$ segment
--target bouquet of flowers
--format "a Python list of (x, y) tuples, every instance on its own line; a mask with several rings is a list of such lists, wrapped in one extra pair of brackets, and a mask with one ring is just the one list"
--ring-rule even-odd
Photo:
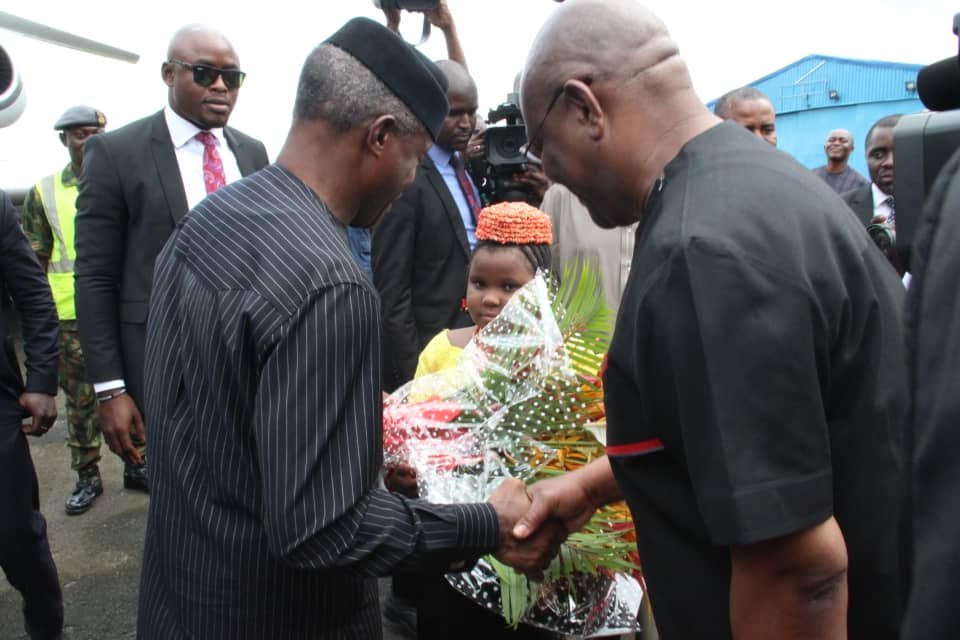
[[(415, 467), (420, 497), (436, 502), (482, 502), (506, 477), (516, 477), (528, 483), (578, 468), (603, 454), (603, 390), (598, 376), (611, 334), (611, 314), (600, 295), (596, 273), (585, 264), (565, 272), (559, 286), (551, 286), (542, 272), (516, 292), (498, 316), (472, 338), (456, 367), (416, 379), (398, 389), (384, 405), (385, 464), (407, 464)], [(582, 530), (570, 536), (540, 582), (525, 577), (488, 555), (469, 572), (447, 576), (449, 583), (479, 604), (500, 614), (513, 627), (522, 622), (577, 636), (634, 630), (642, 593), (633, 526), (627, 507), (621, 503), (600, 509)]]

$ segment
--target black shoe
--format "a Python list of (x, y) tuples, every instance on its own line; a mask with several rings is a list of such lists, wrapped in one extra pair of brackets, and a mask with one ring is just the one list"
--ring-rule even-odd
[(123, 482), (124, 488), (149, 493), (148, 479), (146, 463), (136, 465), (126, 465), (124, 471)]
[(66, 499), (65, 510), (68, 515), (79, 515), (89, 510), (98, 496), (103, 492), (102, 480), (97, 465), (93, 465), (79, 471), (79, 478), (73, 493)]
[(26, 621), (24, 627), (28, 637), (32, 640), (62, 640), (63, 636), (61, 631), (51, 632), (47, 632), (32, 626)]

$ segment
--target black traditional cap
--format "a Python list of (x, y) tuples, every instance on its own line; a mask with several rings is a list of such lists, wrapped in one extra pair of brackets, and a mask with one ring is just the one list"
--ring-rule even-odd
[(325, 42), (338, 47), (358, 60), (388, 87), (410, 110), (420, 121), (435, 139), (446, 116), (449, 108), (446, 95), (448, 84), (445, 76), (431, 61), (396, 34), (369, 18), (353, 18), (329, 38)]
[(84, 126), (104, 127), (106, 124), (106, 116), (100, 111), (88, 106), (75, 106), (70, 108), (58, 119), (53, 128), (56, 130), (62, 130), (75, 127)]

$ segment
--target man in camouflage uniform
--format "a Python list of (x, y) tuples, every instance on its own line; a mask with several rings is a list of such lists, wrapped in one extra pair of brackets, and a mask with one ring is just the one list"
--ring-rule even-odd
[(23, 229), (48, 276), (60, 320), (60, 345), (59, 384), (65, 393), (72, 468), (78, 472), (78, 481), (75, 489), (66, 501), (66, 514), (74, 515), (86, 512), (103, 490), (98, 465), (100, 458), (101, 432), (97, 412), (97, 403), (93, 386), (85, 381), (84, 365), (77, 328), (73, 291), (74, 229), (75, 206), (82, 166), (83, 147), (88, 137), (104, 131), (106, 120), (102, 112), (86, 106), (77, 106), (67, 110), (54, 126), (62, 142), (69, 152), (70, 162), (60, 173), (45, 177), (28, 193), (22, 208)]

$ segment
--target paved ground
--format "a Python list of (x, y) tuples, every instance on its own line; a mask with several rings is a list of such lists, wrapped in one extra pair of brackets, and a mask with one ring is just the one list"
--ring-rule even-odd
[[(64, 592), (66, 623), (66, 637), (80, 639), (134, 638), (137, 592), (148, 496), (122, 489), (122, 463), (108, 451), (101, 463), (105, 491), (90, 512), (80, 516), (66, 516), (63, 503), (72, 490), (76, 477), (69, 467), (65, 420), (61, 417), (53, 429), (41, 439), (30, 438), (31, 449), (39, 480), (42, 511), (48, 522), (48, 535)], [(5, 581), (0, 581), (0, 636), (7, 638), (23, 638), (20, 595)], [(61, 396), (60, 416), (64, 415)]]
[[(42, 439), (30, 438), (31, 449), (39, 480), (42, 511), (48, 522), (48, 536), (63, 588), (65, 604), (65, 638), (72, 640), (111, 640), (135, 637), (136, 608), (148, 495), (122, 489), (122, 462), (105, 448), (101, 468), (105, 490), (92, 509), (81, 516), (66, 516), (63, 503), (72, 490), (76, 477), (69, 467), (69, 453), (65, 443), (66, 431), (61, 393), (59, 418), (54, 428)], [(0, 579), (0, 638), (7, 640), (24, 640), (20, 595), (4, 579)], [(399, 640), (403, 638), (385, 623), (384, 640)], [(389, 583), (381, 580), (381, 594)]]

